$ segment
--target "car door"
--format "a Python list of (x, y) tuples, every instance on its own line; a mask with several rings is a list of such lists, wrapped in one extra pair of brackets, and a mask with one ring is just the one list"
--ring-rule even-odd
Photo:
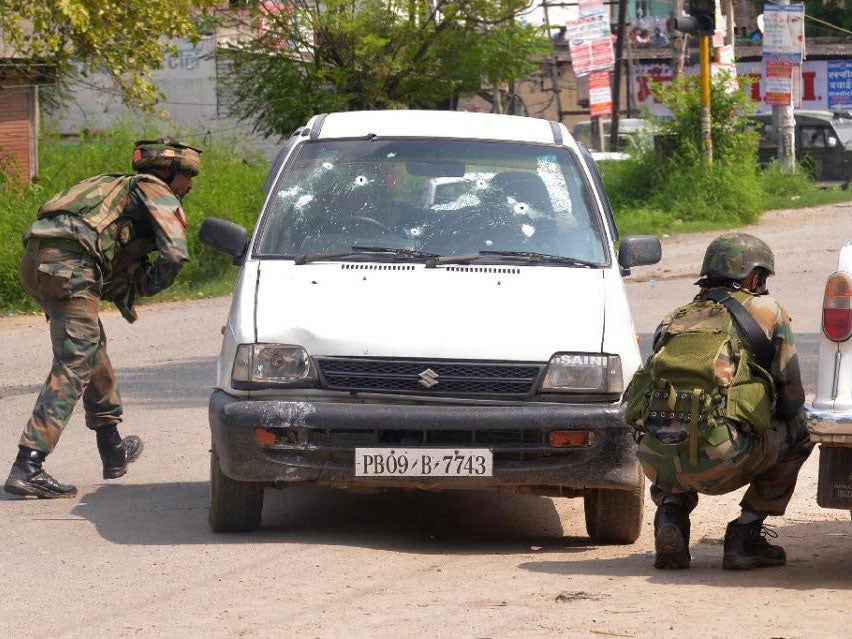
[[(801, 152), (801, 160), (809, 169), (816, 180), (822, 180), (837, 179), (831, 177), (832, 156), (836, 154), (836, 147), (829, 146), (829, 139), (831, 135), (831, 130), (829, 126), (818, 124), (808, 124), (797, 127), (797, 145)], [(836, 136), (834, 140), (836, 146)]]

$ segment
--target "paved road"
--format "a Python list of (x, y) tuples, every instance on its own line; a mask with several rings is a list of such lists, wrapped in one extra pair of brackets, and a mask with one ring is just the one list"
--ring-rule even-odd
[[(399, 494), (351, 495), (323, 490), (267, 491), (263, 530), (251, 535), (213, 536), (206, 524), (208, 442), (206, 410), (227, 299), (143, 307), (140, 321), (131, 328), (115, 313), (103, 317), (126, 404), (126, 433), (138, 433), (146, 439), (146, 453), (125, 479), (102, 482), (93, 435), (85, 429), (81, 412), (75, 415), (48, 467), (59, 478), (77, 483), (81, 496), (71, 501), (25, 501), (0, 498), (0, 637), (45, 636), (274, 637), (662, 637), (847, 637), (849, 590), (852, 586), (852, 543), (848, 513), (818, 509), (815, 504), (816, 455), (807, 464), (787, 516), (773, 519), (791, 560), (786, 568), (739, 575), (720, 571), (721, 537), (726, 522), (736, 515), (738, 495), (702, 500), (693, 518), (693, 568), (683, 573), (654, 572), (652, 562), (652, 508), (646, 507), (645, 530), (637, 545), (595, 548), (584, 535), (581, 501), (468, 494)], [(797, 328), (807, 386), (812, 391), (822, 283), (835, 264), (841, 236), (852, 237), (849, 206), (771, 215), (756, 229), (779, 253), (779, 277), (769, 281), (774, 292), (789, 306)], [(43, 322), (34, 317), (0, 320), (0, 449), (11, 464), (18, 436), (46, 371), (49, 353)], [(661, 314), (689, 297), (703, 248), (715, 234), (666, 238), (662, 265), (637, 270), (627, 284), (638, 332), (647, 340)]]

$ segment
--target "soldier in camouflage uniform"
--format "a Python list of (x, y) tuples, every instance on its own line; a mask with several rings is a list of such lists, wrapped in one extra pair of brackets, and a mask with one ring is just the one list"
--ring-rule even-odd
[[(82, 396), (87, 427), (95, 431), (105, 479), (120, 478), (143, 451), (139, 436), (120, 437), (117, 427), (123, 413), (114, 371), (106, 351), (106, 338), (98, 313), (101, 299), (114, 302), (128, 322), (136, 321), (135, 296), (151, 296), (171, 285), (188, 256), (185, 232), (187, 225), (181, 204), (200, 168), (200, 150), (168, 138), (136, 142), (133, 157), (134, 174), (107, 174), (84, 180), (46, 202), (24, 237), (25, 249), (20, 266), (20, 278), (26, 290), (43, 309), (49, 321), (54, 362), (20, 440), (19, 452), (4, 487), (8, 493), (41, 498), (73, 497), (77, 488), (59, 483), (42, 468), (45, 456), (53, 451), (75, 405)], [(156, 251), (156, 261), (148, 262), (148, 254)]]
[[(746, 420), (719, 419), (721, 435), (690, 455), (685, 424), (676, 420), (658, 420), (658, 424), (646, 424), (637, 453), (646, 474), (652, 482), (651, 495), (658, 508), (655, 519), (656, 568), (687, 568), (689, 564), (689, 514), (697, 504), (699, 494), (721, 495), (749, 485), (741, 503), (741, 516), (728, 524), (724, 542), (723, 568), (736, 570), (783, 565), (787, 559), (783, 548), (768, 543), (766, 536), (775, 533), (762, 524), (768, 515), (782, 515), (792, 495), (799, 470), (812, 451), (802, 411), (804, 396), (790, 319), (783, 307), (767, 293), (766, 278), (774, 272), (774, 257), (766, 243), (745, 233), (728, 233), (714, 240), (708, 247), (701, 270), (700, 291), (692, 303), (677, 309), (662, 321), (654, 336), (654, 357), (674, 334), (712, 332), (709, 326), (718, 317), (726, 318), (725, 330), (742, 331), (718, 305), (706, 300), (714, 290), (723, 289), (743, 305), (775, 347), (768, 373), (774, 386), (774, 406), (767, 398), (765, 414), (750, 425)], [(709, 363), (716, 383), (731, 398), (732, 383), (738, 371), (737, 356), (723, 347)]]

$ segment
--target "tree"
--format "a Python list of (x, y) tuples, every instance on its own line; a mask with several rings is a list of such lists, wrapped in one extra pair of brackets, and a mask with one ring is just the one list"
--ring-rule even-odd
[(825, 25), (824, 22), (852, 31), (852, 6), (848, 6), (847, 0), (811, 0), (806, 0), (805, 5), (806, 15), (824, 21), (819, 23), (810, 20), (806, 21), (807, 36), (824, 36), (845, 37), (849, 35)]
[(521, 79), (540, 64), (542, 57), (550, 51), (550, 42), (534, 27), (515, 20), (527, 6), (527, 0), (322, 0), (293, 0), (284, 11), (278, 3), (262, 3), (250, 18), (258, 34), (227, 53), (232, 61), (224, 81), (230, 91), (232, 115), (252, 122), (256, 130), (265, 134), (287, 134), (317, 112), (387, 108), (447, 108), (461, 93), (478, 91), (482, 86)]
[(152, 107), (161, 95), (153, 83), (150, 72), (161, 67), (165, 56), (171, 49), (161, 38), (187, 38), (195, 41), (199, 37), (194, 16), (217, 4), (217, 0), (0, 0), (0, 38), (24, 68), (25, 62), (56, 67), (61, 77), (71, 72), (75, 63), (83, 65), (82, 75), (87, 75), (89, 69), (103, 71), (111, 76), (125, 103), (143, 107)]

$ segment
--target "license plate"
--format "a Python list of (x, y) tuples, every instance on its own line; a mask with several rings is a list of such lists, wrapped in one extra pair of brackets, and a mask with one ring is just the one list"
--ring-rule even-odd
[(365, 477), (373, 476), (390, 477), (491, 477), (493, 473), (493, 458), (492, 451), (488, 449), (450, 449), (440, 448), (434, 449), (412, 448), (355, 448), (355, 475)]

